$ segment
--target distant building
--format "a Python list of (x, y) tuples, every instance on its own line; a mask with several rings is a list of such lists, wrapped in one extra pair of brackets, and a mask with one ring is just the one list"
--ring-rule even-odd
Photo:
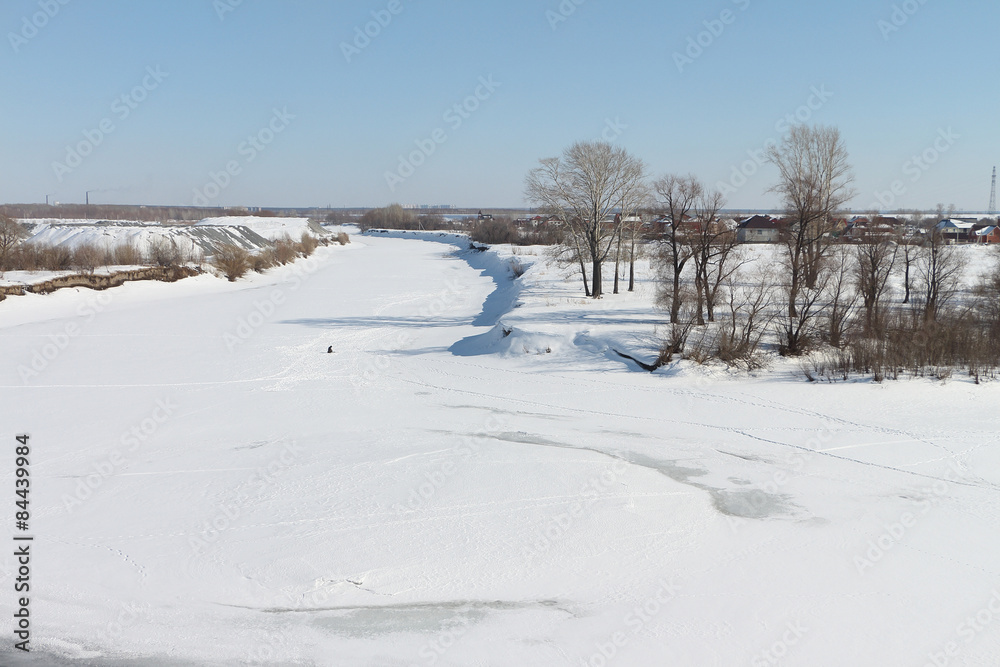
[(780, 241), (781, 224), (777, 220), (768, 216), (756, 215), (741, 222), (737, 227), (737, 242), (746, 244), (759, 243), (773, 244)]
[(1000, 243), (1000, 227), (993, 225), (988, 226), (983, 226), (972, 231), (970, 241), (979, 244), (995, 244)]
[(938, 232), (946, 242), (951, 244), (966, 243), (970, 243), (970, 234), (974, 231), (975, 223), (954, 219), (946, 219), (940, 221), (935, 227), (936, 232)]

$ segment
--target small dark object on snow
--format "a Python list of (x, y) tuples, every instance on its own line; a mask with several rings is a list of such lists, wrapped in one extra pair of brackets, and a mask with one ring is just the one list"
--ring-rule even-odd
[(330, 345), (327, 351), (328, 354), (332, 354), (333, 353), (333, 349)]

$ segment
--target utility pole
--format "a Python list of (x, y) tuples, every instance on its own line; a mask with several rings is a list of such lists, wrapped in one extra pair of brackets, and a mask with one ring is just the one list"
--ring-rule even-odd
[(989, 208), (988, 213), (992, 214), (996, 214), (996, 200), (997, 178), (997, 171), (994, 165), (992, 179), (992, 184)]

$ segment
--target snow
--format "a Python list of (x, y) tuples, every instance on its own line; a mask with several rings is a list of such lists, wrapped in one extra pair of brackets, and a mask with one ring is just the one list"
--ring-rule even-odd
[(319, 236), (325, 232), (317, 225), (311, 225), (307, 218), (265, 218), (249, 216), (232, 217), (208, 218), (191, 225), (185, 224), (161, 225), (154, 223), (131, 221), (67, 220), (22, 220), (32, 232), (28, 242), (73, 248), (86, 244), (110, 248), (127, 244), (135, 245), (142, 253), (148, 253), (155, 243), (163, 239), (172, 240), (186, 256), (197, 257), (211, 255), (217, 246), (224, 243), (236, 244), (252, 251), (261, 249), (273, 241), (286, 236), (298, 241), (305, 231)]
[(233, 216), (229, 217), (208, 218), (194, 224), (198, 226), (245, 227), (260, 235), (272, 241), (286, 236), (294, 240), (299, 240), (304, 232), (308, 232), (315, 235), (316, 231), (310, 224), (308, 218), (289, 218), (242, 216)]
[[(779, 367), (757, 376), (700, 369), (685, 363), (650, 375), (608, 352), (609, 347), (652, 350), (660, 314), (650, 308), (656, 287), (644, 277), (635, 293), (582, 300), (576, 272), (553, 265), (540, 249), (474, 251), (457, 235), (386, 233), (355, 237), (349, 246), (320, 247), (312, 258), (233, 283), (204, 275), (173, 284), (133, 283), (101, 293), (73, 289), (0, 301), (0, 401), (7, 438), (27, 430), (32, 443), (32, 618), (36, 655), (60, 664), (491, 665), (924, 665), (949, 651), (948, 664), (993, 666), (1000, 662), (1000, 455), (997, 412), (970, 408), (998, 401), (1000, 384), (920, 380), (811, 384)], [(16, 562), (8, 549), (0, 559), (0, 584), (9, 610)], [(3, 664), (40, 664), (13, 653), (8, 640), (0, 655)], [(515, 258), (527, 272), (515, 281), (510, 267)], [(13, 490), (12, 458), (4, 482)]]

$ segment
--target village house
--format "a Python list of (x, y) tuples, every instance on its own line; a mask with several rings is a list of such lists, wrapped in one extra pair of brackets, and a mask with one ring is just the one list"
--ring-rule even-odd
[(756, 215), (738, 224), (737, 231), (737, 243), (765, 243), (770, 244), (777, 243), (780, 239), (781, 225), (776, 219), (762, 215)]

